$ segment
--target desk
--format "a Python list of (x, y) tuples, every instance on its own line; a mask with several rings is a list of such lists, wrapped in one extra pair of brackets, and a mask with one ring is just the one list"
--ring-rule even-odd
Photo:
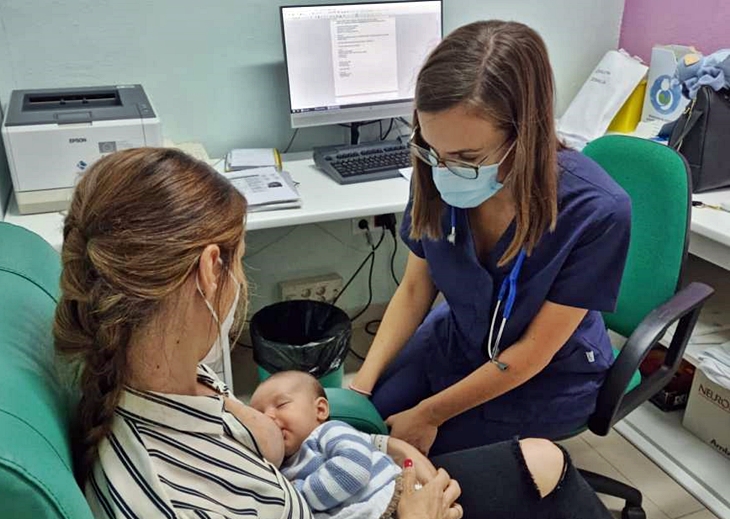
[[(709, 208), (694, 208), (692, 212), (690, 244), (689, 249), (691, 253), (725, 269), (730, 271), (730, 213)], [(693, 195), (693, 199), (709, 204), (719, 204), (723, 202), (730, 202), (730, 190), (722, 190), (714, 192)]]
[[(409, 192), (409, 182), (403, 178), (399, 178), (341, 186), (316, 168), (311, 158), (311, 153), (296, 153), (284, 156), (284, 167), (299, 184), (298, 188), (302, 198), (302, 208), (253, 213), (247, 216), (247, 231), (316, 223), (383, 214), (403, 212), (407, 204)], [(38, 234), (51, 244), (59, 252), (62, 245), (62, 229), (64, 214), (60, 212), (29, 215), (19, 215), (14, 194), (5, 217), (6, 222), (21, 226)]]
[[(409, 183), (402, 178), (348, 185), (339, 185), (315, 167), (308, 152), (285, 155), (284, 166), (298, 184), (303, 202), (302, 208), (253, 213), (248, 216), (247, 227), (248, 231), (340, 220), (382, 214), (403, 212), (408, 199)], [(692, 212), (690, 246), (690, 253), (730, 271), (730, 213), (709, 209), (695, 208)], [(20, 215), (13, 195), (4, 221), (24, 227), (40, 235), (60, 252), (62, 242), (63, 214), (58, 212), (32, 215)], [(730, 189), (701, 195), (694, 195), (694, 199), (709, 203), (717, 203), (730, 200)]]

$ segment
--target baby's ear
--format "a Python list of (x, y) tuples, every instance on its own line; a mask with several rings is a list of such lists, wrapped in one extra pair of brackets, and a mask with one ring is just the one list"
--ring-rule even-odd
[(327, 399), (323, 397), (318, 397), (315, 403), (316, 405), (317, 418), (320, 423), (324, 423), (329, 419), (330, 411), (329, 404)]

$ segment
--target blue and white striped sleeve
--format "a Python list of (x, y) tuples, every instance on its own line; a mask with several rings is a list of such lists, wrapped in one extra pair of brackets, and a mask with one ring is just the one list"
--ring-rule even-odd
[(373, 455), (375, 450), (367, 435), (362, 434), (343, 422), (331, 421), (322, 426), (318, 441), (320, 449), (325, 454), (326, 462), (304, 479), (296, 482), (295, 486), (301, 492), (312, 509), (316, 511), (325, 511), (340, 506), (367, 487), (371, 479), (371, 473), (373, 466)]

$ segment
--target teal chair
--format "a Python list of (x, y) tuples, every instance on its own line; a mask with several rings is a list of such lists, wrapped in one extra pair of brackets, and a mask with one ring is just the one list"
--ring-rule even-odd
[(56, 371), (51, 332), (51, 327), (59, 290), (60, 264), (58, 254), (41, 238), (25, 229), (0, 222), (0, 359), (0, 497), (0, 516), (14, 519), (39, 518), (88, 519), (93, 517), (73, 476), (69, 435), (70, 401)]
[[(677, 370), (703, 304), (713, 293), (713, 289), (701, 283), (692, 283), (682, 288), (682, 272), (687, 259), (692, 190), (690, 170), (684, 158), (672, 149), (652, 141), (612, 134), (595, 140), (584, 149), (584, 153), (602, 166), (629, 195), (632, 201), (631, 240), (616, 311), (603, 316), (608, 328), (628, 339), (616, 358), (599, 393), (596, 409), (586, 427), (596, 434), (605, 437), (616, 423), (667, 385)], [(637, 489), (595, 473), (580, 471), (597, 492), (622, 498), (626, 503), (621, 516), (626, 519), (645, 519), (641, 494)], [(637, 374), (638, 368), (648, 353), (663, 337), (668, 328), (677, 325), (661, 368), (650, 376), (640, 380)]]

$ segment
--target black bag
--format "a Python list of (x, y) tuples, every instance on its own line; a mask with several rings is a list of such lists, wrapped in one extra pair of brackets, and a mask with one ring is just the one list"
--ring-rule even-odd
[(327, 303), (307, 300), (292, 300), (273, 304), (258, 311), (251, 319), (250, 329), (253, 346), (254, 362), (271, 374), (287, 370), (295, 370), (308, 372), (317, 378), (321, 378), (338, 369), (342, 364), (349, 350), (352, 334), (352, 324), (347, 314), (339, 308)]
[(730, 186), (730, 90), (726, 89), (716, 91), (708, 86), (703, 86), (697, 93), (697, 97), (688, 106), (677, 122), (669, 140), (669, 146), (681, 153), (687, 160), (691, 169), (693, 192), (698, 193)]

